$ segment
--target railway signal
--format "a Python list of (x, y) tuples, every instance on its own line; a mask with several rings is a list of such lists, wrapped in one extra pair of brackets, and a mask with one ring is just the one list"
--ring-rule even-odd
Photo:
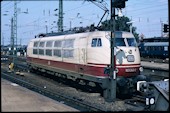
[(165, 33), (169, 32), (169, 25), (168, 24), (164, 24), (163, 32)]
[(105, 95), (105, 98), (106, 96), (108, 100), (106, 101), (112, 101), (116, 99), (116, 60), (115, 62), (116, 58), (115, 42), (115, 38), (112, 37), (115, 37), (115, 30), (116, 32), (115, 27), (116, 23), (115, 22), (115, 18), (117, 15), (115, 13), (115, 8), (120, 8), (118, 9), (125, 8), (125, 2), (129, 0), (111, 0), (111, 22), (113, 22), (113, 25), (111, 27), (111, 59), (110, 66), (110, 70), (109, 77), (110, 75), (110, 80), (108, 81), (110, 85), (109, 84), (110, 88)]
[(114, 0), (112, 1), (113, 7), (118, 8), (125, 8), (125, 2), (129, 0)]

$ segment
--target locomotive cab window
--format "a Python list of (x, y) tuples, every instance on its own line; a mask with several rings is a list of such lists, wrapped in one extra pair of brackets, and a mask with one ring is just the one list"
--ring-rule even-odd
[(126, 46), (124, 39), (125, 38), (115, 38), (115, 45), (118, 46)]
[(131, 47), (136, 47), (137, 45), (135, 38), (127, 38), (128, 45)]
[(91, 47), (101, 47), (102, 45), (102, 43), (101, 38), (93, 38), (92, 40)]

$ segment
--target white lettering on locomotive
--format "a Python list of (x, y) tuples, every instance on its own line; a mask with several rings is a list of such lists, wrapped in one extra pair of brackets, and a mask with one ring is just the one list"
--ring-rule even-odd
[(130, 69), (125, 69), (125, 72), (136, 72), (136, 68), (128, 68)]

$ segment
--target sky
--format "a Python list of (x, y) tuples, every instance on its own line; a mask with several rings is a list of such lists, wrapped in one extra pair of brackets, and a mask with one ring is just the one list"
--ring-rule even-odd
[[(59, 8), (59, 0), (35, 0), (31, 0), (25, 1), (27, 0), (23, 0), (17, 1), (17, 39), (17, 44), (27, 45), (29, 41), (35, 37), (35, 35), (42, 33), (50, 32), (52, 31), (57, 32), (58, 30), (57, 26), (58, 16), (55, 16), (55, 14), (58, 14), (58, 10), (56, 11), (54, 10)], [(128, 0), (126, 3), (126, 7), (122, 9), (122, 14), (127, 17), (131, 19), (133, 26), (137, 28), (136, 32), (140, 35), (143, 34), (145, 38), (158, 37), (162, 35), (162, 23), (168, 23), (168, 0)], [(63, 21), (64, 31), (74, 27), (89, 26), (93, 24), (97, 25), (104, 13), (104, 10), (100, 8), (91, 2), (82, 0), (63, 0), (63, 10), (64, 16)], [(10, 1), (11, 0), (2, 0), (1, 3), (1, 44), (7, 45), (10, 44), (11, 30), (11, 19), (14, 14), (14, 0)], [(110, 0), (103, 0), (104, 6), (109, 10), (109, 14), (106, 14), (102, 21), (110, 19)], [(24, 12), (28, 11), (28, 14), (24, 13)], [(116, 11), (117, 15), (118, 13), (117, 9)], [(102, 0), (97, 0), (100, 1)], [(47, 25), (47, 30), (46, 28)]]

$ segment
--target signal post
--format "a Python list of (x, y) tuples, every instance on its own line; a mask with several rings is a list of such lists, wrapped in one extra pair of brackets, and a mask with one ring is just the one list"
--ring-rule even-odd
[(106, 100), (106, 101), (111, 102), (115, 100), (116, 98), (116, 56), (115, 41), (115, 34), (114, 32), (116, 31), (115, 27), (116, 23), (115, 22), (115, 18), (117, 15), (115, 13), (115, 8), (125, 8), (125, 2), (128, 0), (111, 0), (111, 22), (112, 22), (114, 23), (110, 25), (113, 25), (109, 28), (111, 28), (111, 39), (110, 37), (111, 42), (110, 40), (111, 46), (111, 56), (110, 69), (108, 82), (108, 86), (106, 90), (104, 92), (104, 96)]

